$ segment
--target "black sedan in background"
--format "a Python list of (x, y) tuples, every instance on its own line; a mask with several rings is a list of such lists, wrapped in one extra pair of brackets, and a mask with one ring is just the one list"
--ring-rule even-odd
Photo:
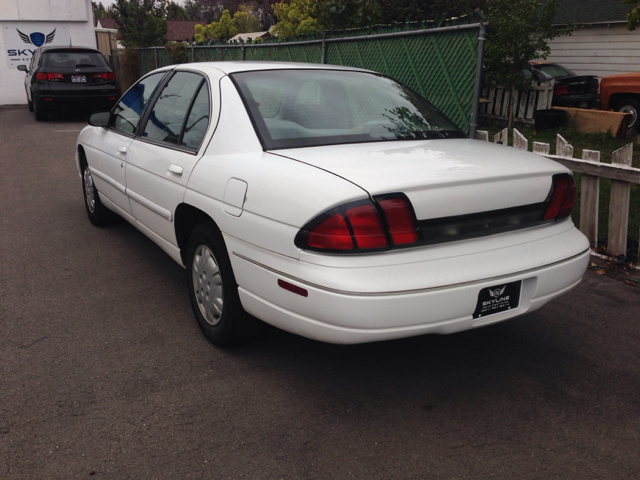
[(578, 75), (569, 69), (561, 65), (555, 63), (544, 61), (531, 61), (525, 74), (531, 76), (541, 82), (543, 82), (555, 79), (552, 105), (557, 106), (579, 108), (598, 108), (599, 104), (599, 81), (597, 76), (589, 75)]
[(27, 73), (24, 82), (29, 110), (34, 112), (37, 121), (45, 120), (47, 111), (80, 109), (88, 111), (109, 110), (115, 103), (119, 95), (114, 75), (101, 52), (95, 49), (83, 47), (62, 47), (48, 46), (36, 49), (29, 67), (21, 64), (18, 69)]

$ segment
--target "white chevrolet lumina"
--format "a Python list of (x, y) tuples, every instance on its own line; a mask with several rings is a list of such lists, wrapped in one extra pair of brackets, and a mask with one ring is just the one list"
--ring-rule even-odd
[(117, 213), (143, 232), (187, 270), (189, 295), (197, 322), (209, 340), (220, 347), (246, 339), (255, 317), (289, 332), (332, 343), (360, 343), (432, 333), (452, 333), (498, 322), (532, 311), (576, 286), (586, 270), (590, 244), (570, 221), (576, 186), (569, 170), (550, 160), (511, 148), (468, 139), (449, 119), (411, 89), (385, 76), (353, 68), (307, 64), (224, 62), (188, 64), (157, 69), (142, 78), (124, 94), (111, 112), (95, 113), (78, 137), (76, 161), (82, 181), (87, 214), (94, 225), (106, 225)]

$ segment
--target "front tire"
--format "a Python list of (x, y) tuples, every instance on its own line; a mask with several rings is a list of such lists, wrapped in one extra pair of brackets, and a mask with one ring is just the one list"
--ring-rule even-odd
[(208, 221), (202, 223), (195, 228), (189, 240), (186, 269), (189, 295), (193, 311), (200, 328), (209, 341), (220, 347), (236, 345), (247, 339), (252, 334), (255, 321), (243, 309), (239, 298), (237, 285), (222, 235), (213, 222)]
[(616, 110), (619, 112), (628, 113), (632, 114), (632, 118), (627, 128), (635, 128), (638, 124), (637, 120), (640, 109), (640, 102), (631, 98), (627, 98), (618, 103)]
[(103, 205), (101, 201), (97, 190), (93, 182), (93, 178), (90, 170), (87, 164), (83, 162), (82, 171), (82, 178), (83, 194), (87, 215), (92, 224), (99, 226), (104, 226), (110, 224), (114, 214)]

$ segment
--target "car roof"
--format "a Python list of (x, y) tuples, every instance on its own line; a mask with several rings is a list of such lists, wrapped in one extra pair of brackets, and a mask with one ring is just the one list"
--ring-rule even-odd
[(45, 52), (54, 50), (59, 51), (91, 51), (95, 52), (100, 53), (100, 51), (96, 49), (91, 47), (79, 46), (63, 46), (60, 45), (56, 46), (43, 46), (38, 48), (41, 52), (45, 53)]
[(205, 72), (209, 69), (216, 69), (226, 74), (230, 74), (239, 72), (273, 70), (300, 69), (346, 70), (374, 73), (368, 70), (352, 67), (333, 65), (308, 63), (286, 62), (260, 61), (222, 61), (220, 62), (201, 62), (176, 65), (164, 68), (167, 69), (174, 69), (172, 68), (182, 69), (199, 70)]

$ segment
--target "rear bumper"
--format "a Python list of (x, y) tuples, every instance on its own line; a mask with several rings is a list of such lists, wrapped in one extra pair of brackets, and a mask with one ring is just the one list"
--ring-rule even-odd
[(600, 94), (591, 95), (574, 95), (566, 97), (560, 96), (554, 96), (552, 102), (552, 106), (558, 106), (576, 108), (598, 108), (600, 103)]
[(100, 95), (56, 95), (44, 94), (37, 99), (38, 107), (48, 110), (74, 109), (93, 110), (110, 110), (116, 102), (118, 97), (114, 94)]
[[(243, 307), (251, 314), (279, 328), (310, 338), (332, 343), (362, 343), (432, 333), (447, 334), (499, 322), (534, 310), (579, 284), (589, 261), (589, 243), (571, 224), (569, 228), (552, 236), (506, 247), (463, 255), (459, 246), (450, 246), (450, 257), (429, 258), (428, 248), (422, 261), (416, 262), (408, 256), (398, 256), (392, 264), (363, 267), (323, 266), (320, 273), (315, 266), (299, 261), (286, 272), (263, 263), (266, 258), (250, 257), (239, 252), (243, 247), (236, 239), (227, 239)], [(480, 290), (522, 280), (520, 303), (517, 309), (473, 319)], [(277, 286), (279, 278), (307, 290), (307, 297), (294, 294)], [(379, 291), (371, 291), (374, 284), (379, 285)], [(557, 252), (562, 251), (563, 258), (558, 258)], [(348, 284), (353, 288), (338, 288)], [(554, 242), (560, 246), (554, 251)], [(403, 265), (404, 259), (411, 262)]]

